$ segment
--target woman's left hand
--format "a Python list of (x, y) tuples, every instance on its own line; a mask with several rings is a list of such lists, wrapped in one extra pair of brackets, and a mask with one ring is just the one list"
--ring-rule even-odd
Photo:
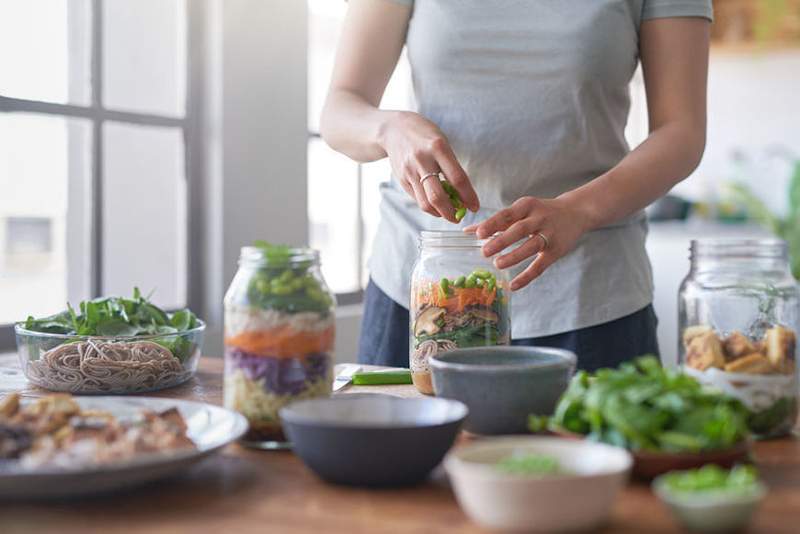
[(464, 232), (473, 233), (483, 240), (499, 233), (483, 246), (483, 256), (492, 257), (515, 243), (523, 241), (521, 245), (509, 252), (495, 258), (494, 263), (497, 268), (506, 269), (536, 255), (534, 261), (522, 272), (511, 281), (511, 290), (517, 290), (523, 288), (543, 273), (549, 266), (572, 250), (579, 239), (590, 227), (589, 217), (565, 198), (543, 199), (532, 197), (521, 197), (509, 207), (501, 210), (483, 222), (465, 228)]

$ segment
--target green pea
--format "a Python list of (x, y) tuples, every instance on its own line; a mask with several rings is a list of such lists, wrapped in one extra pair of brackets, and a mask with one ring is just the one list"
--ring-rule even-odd
[(445, 300), (448, 296), (446, 290), (445, 291), (441, 285), (439, 285), (438, 288), (438, 295), (440, 300)]
[(319, 289), (315, 288), (306, 288), (305, 292), (307, 296), (313, 300), (321, 302), (324, 301), (324, 295)]
[(255, 287), (257, 291), (263, 294), (268, 294), (270, 291), (270, 284), (268, 279), (264, 278), (260, 278), (255, 280)]
[(462, 207), (461, 207), (456, 211), (455, 216), (456, 220), (459, 222), (463, 219), (466, 214), (466, 208)]
[(288, 285), (291, 289), (291, 290), (296, 292), (304, 288), (304, 283), (303, 279), (298, 278), (294, 278)]
[(478, 278), (487, 279), (493, 276), (488, 270), (476, 270), (471, 274), (473, 274)]
[(446, 293), (447, 293), (449, 288), (450, 282), (447, 278), (442, 278), (440, 282), (441, 289)]
[(479, 278), (477, 278), (475, 283), (477, 288), (483, 287), (485, 282), (484, 281), (483, 279)]
[(284, 283), (288, 282), (294, 278), (294, 273), (290, 270), (286, 270), (281, 273), (281, 274), (278, 279), (279, 280)]
[(291, 287), (283, 285), (275, 287), (272, 287), (272, 292), (276, 295), (283, 296), (288, 295), (292, 293), (292, 291)]
[(465, 281), (466, 281), (466, 277), (462, 275), (458, 277), (454, 281), (453, 285), (456, 287), (460, 288), (464, 287)]
[(319, 285), (316, 279), (310, 276), (303, 278), (304, 286), (304, 287), (309, 288), (319, 288)]
[(490, 279), (489, 279), (486, 286), (487, 290), (490, 292), (494, 290), (496, 286), (496, 281), (494, 277)]

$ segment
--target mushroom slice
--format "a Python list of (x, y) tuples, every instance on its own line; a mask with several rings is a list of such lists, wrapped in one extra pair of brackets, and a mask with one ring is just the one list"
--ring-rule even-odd
[(437, 333), (441, 329), (437, 322), (445, 315), (445, 309), (431, 306), (427, 308), (420, 313), (417, 318), (414, 325), (414, 334), (416, 338), (422, 335), (432, 335)]

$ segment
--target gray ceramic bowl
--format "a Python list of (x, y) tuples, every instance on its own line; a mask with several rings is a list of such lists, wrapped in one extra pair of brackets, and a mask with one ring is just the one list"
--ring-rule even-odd
[(461, 401), (469, 407), (469, 415), (465, 423), (465, 429), (475, 434), (510, 434), (527, 432), (527, 420), (529, 415), (552, 415), (559, 398), (566, 388), (575, 369), (576, 357), (572, 352), (558, 349), (516, 346), (497, 346), (461, 349), (435, 355), (430, 360), (434, 390), (437, 396)]
[(453, 443), (468, 410), (464, 404), (454, 401), (434, 398), (406, 399), (381, 395), (360, 395), (354, 398), (345, 396), (299, 401), (279, 410), (283, 426), (295, 452), (310, 469), (329, 482), (348, 485), (375, 487), (404, 486), (422, 482), (440, 462)]

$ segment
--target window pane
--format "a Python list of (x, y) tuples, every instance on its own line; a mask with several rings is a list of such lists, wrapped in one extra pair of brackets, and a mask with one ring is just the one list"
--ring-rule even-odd
[(105, 107), (117, 109), (175, 116), (183, 116), (185, 112), (186, 70), (186, 5), (184, 0), (105, 0), (103, 15), (103, 41), (104, 45), (103, 70), (103, 99)]
[[(319, 131), (319, 120), (330, 81), (339, 36), (347, 8), (347, 2), (332, 0), (308, 0), (309, 12), (308, 113), (309, 129), (314, 132)], [(381, 104), (382, 109), (413, 109), (410, 68), (405, 52), (403, 53), (385, 91)]]
[(309, 144), (309, 173), (308, 204), (310, 223), (310, 244), (321, 251), (323, 273), (332, 290), (337, 293), (351, 292), (359, 290), (358, 268), (359, 262), (359, 197), (357, 165), (347, 158), (333, 151), (319, 139), (312, 139)]
[(102, 229), (103, 243), (103, 294), (129, 295), (136, 285), (146, 294), (154, 290), (153, 300), (164, 307), (179, 307), (186, 304), (186, 282), (187, 278), (186, 253), (186, 181), (184, 175), (184, 150), (182, 132), (178, 129), (135, 126), (108, 122), (104, 127), (104, 168)]
[(90, 98), (90, 0), (0, 0), (0, 94), (3, 96), (60, 103), (89, 104)]
[(90, 172), (88, 155), (91, 127), (86, 121), (24, 114), (0, 113), (0, 192), (0, 271), (0, 324), (24, 319), (28, 315), (40, 316), (54, 313), (63, 309), (67, 300), (88, 297), (86, 284), (68, 293), (68, 265), (72, 265), (67, 253), (67, 242), (71, 245), (70, 255), (80, 258), (88, 256), (88, 241), (82, 238), (88, 230), (88, 220), (80, 216), (89, 206), (82, 201), (81, 192), (88, 183)]

